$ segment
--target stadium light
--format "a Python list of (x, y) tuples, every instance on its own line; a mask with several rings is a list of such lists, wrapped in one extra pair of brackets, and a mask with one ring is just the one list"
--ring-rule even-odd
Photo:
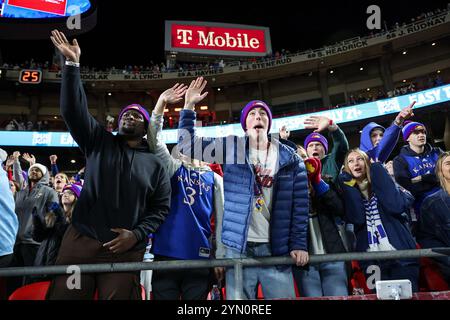
[(208, 110), (208, 106), (202, 106), (201, 105), (200, 110)]
[(183, 109), (181, 108), (175, 108), (174, 111), (177, 112), (181, 111)]
[(164, 109), (164, 113), (169, 112), (169, 110), (170, 109), (166, 108)]
[(434, 42), (433, 41), (432, 46), (435, 46), (437, 44)]
[(72, 159), (70, 162), (73, 164), (76, 163), (76, 160)]
[(110, 92), (109, 91), (108, 96), (112, 96), (112, 93)]
[(365, 69), (362, 67), (361, 66), (359, 70), (362, 71)]
[(217, 91), (221, 91), (221, 88), (217, 88)]
[(405, 50), (401, 53), (404, 55), (408, 54), (407, 53), (407, 51)]
[(330, 70), (330, 74), (333, 74), (334, 72), (334, 70)]
[(438, 75), (440, 72), (441, 74), (441, 70), (437, 70)]
[(367, 91), (370, 91), (370, 88), (367, 88)]
[(405, 79), (401, 82), (406, 83), (406, 79)]

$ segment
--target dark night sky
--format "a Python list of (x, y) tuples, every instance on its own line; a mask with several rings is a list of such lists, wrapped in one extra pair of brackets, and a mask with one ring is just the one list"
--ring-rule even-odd
[[(82, 50), (82, 63), (89, 65), (121, 67), (126, 64), (145, 64), (151, 61), (160, 62), (164, 61), (164, 20), (186, 20), (235, 23), (270, 27), (273, 50), (284, 48), (294, 52), (300, 50), (319, 47), (359, 35), (367, 35), (369, 31), (366, 26), (368, 15), (365, 11), (370, 4), (380, 5), (382, 18), (390, 27), (396, 22), (409, 22), (410, 18), (427, 11), (446, 8), (448, 0), (440, 0), (415, 2), (409, 1), (347, 1), (324, 2), (316, 1), (272, 1), (272, 5), (266, 5), (262, 2), (226, 1), (186, 1), (181, 4), (161, 0), (156, 8), (155, 1), (141, 0), (113, 1), (109, 0), (100, 0), (98, 4), (98, 21), (95, 29), (77, 38)], [(1, 41), (0, 46), (4, 61), (22, 62), (33, 57), (38, 61), (51, 60), (53, 48), (49, 39), (39, 41)]]

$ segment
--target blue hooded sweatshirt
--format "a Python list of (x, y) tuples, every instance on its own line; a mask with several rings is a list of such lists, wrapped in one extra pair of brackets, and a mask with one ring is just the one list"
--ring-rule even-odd
[(11, 192), (6, 172), (0, 164), (0, 257), (7, 255), (12, 254), (18, 230), (18, 220), (17, 216), (15, 212), (15, 204), (12, 192)]
[[(401, 131), (401, 127), (393, 124), (386, 129), (382, 126), (374, 122), (369, 122), (363, 129), (361, 134), (360, 149), (366, 153), (370, 157), (368, 158), (375, 160), (377, 157), (380, 162), (384, 163), (389, 157), (394, 148), (397, 143), (399, 135)], [(370, 137), (371, 132), (376, 128), (378, 128), (384, 131), (384, 135), (383, 137), (377, 146), (373, 146)]]

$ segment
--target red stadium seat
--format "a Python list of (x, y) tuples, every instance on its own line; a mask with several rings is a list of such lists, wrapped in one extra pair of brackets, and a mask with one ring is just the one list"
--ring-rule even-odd
[(446, 291), (450, 289), (448, 285), (435, 262), (429, 258), (420, 258), (420, 277), (419, 279), (420, 291)]
[[(8, 300), (45, 300), (46, 294), (50, 285), (50, 281), (43, 282), (38, 282), (23, 286), (14, 291), (9, 297)], [(146, 299), (145, 289), (141, 284), (141, 295), (142, 301)], [(96, 291), (94, 296), (94, 300), (98, 300), (98, 292)]]
[(264, 300), (264, 297), (261, 284), (258, 284), (257, 295), (257, 299), (260, 300)]
[[(449, 286), (442, 275), (436, 263), (432, 259), (424, 257), (419, 259), (420, 268), (419, 281), (419, 289), (421, 292), (438, 291), (444, 291), (449, 290)], [(416, 249), (421, 249), (421, 246), (418, 244), (416, 244)]]
[(21, 287), (16, 290), (10, 295), (8, 300), (45, 300), (46, 294), (48, 289), (50, 285), (50, 281), (43, 282), (38, 282), (27, 285)]
[(349, 286), (350, 294), (352, 294), (354, 290), (363, 290), (364, 294), (368, 294), (372, 291), (367, 287), (366, 278), (363, 271), (360, 266), (358, 262), (359, 261), (353, 260), (351, 262), (352, 274), (350, 279)]

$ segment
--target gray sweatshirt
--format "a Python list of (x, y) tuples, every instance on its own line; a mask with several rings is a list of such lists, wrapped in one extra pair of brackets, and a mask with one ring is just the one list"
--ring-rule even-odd
[[(19, 229), (16, 244), (22, 243), (23, 244), (40, 244), (32, 239), (32, 214), (33, 208), (36, 208), (38, 215), (43, 217), (47, 210), (53, 202), (59, 203), (58, 195), (55, 190), (54, 190), (48, 186), (49, 180), (49, 176), (48, 171), (35, 186), (31, 191), (29, 187), (26, 188), (17, 192), (16, 197), (16, 202), (15, 211), (18, 217), (19, 223)], [(30, 185), (30, 181), (28, 181), (28, 186)]]

